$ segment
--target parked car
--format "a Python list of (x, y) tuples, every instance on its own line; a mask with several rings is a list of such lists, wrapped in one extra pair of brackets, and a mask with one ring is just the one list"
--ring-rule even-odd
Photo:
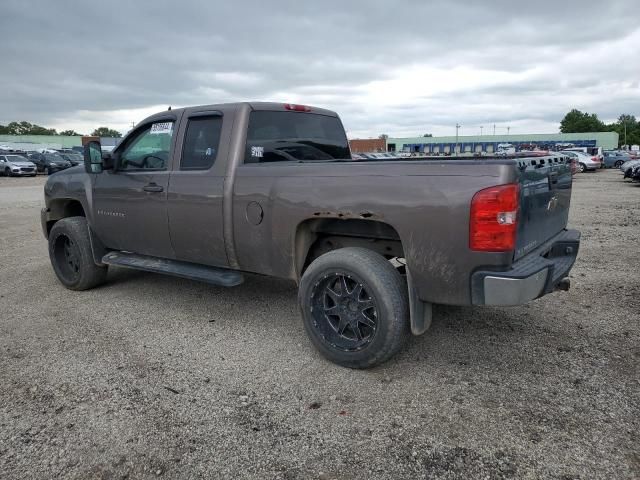
[(63, 170), (72, 166), (70, 162), (66, 160), (57, 153), (48, 153), (34, 153), (30, 155), (29, 160), (35, 164), (38, 172), (46, 172), (47, 174), (51, 174)]
[(0, 174), (7, 176), (37, 176), (36, 165), (23, 156), (8, 154), (0, 155)]
[(618, 168), (626, 161), (630, 160), (631, 158), (629, 154), (623, 151), (619, 151), (604, 151), (604, 160), (603, 160), (605, 168)]
[(592, 156), (580, 151), (568, 150), (564, 150), (558, 153), (574, 158), (575, 158), (578, 164), (578, 168), (580, 172), (591, 171), (595, 171), (601, 167), (601, 163), (597, 156)]
[(626, 170), (624, 174), (624, 178), (629, 178), (633, 181), (636, 182), (640, 182), (640, 162), (636, 163), (634, 163)]
[(602, 165), (601, 169), (604, 168), (603, 162), (604, 160), (604, 151), (602, 147), (571, 147), (562, 151), (576, 151), (585, 153), (586, 155), (595, 156), (599, 159)]
[(64, 159), (71, 163), (73, 167), (79, 165), (84, 162), (83, 161), (83, 155), (73, 152), (60, 152), (59, 155)]
[(298, 282), (298, 301), (303, 324), (314, 346), (331, 361), (351, 368), (368, 368), (388, 360), (400, 349), (409, 332), (422, 335), (431, 324), (433, 303), (456, 305), (519, 305), (570, 285), (567, 276), (579, 252), (580, 232), (566, 229), (572, 190), (570, 166), (565, 156), (506, 158), (494, 157), (487, 161), (450, 159), (353, 161), (344, 129), (337, 113), (309, 106), (273, 103), (237, 103), (175, 109), (150, 116), (131, 130), (111, 155), (102, 153), (99, 141), (87, 144), (84, 169), (74, 168), (49, 177), (44, 188), (45, 206), (40, 217), (52, 267), (61, 284), (72, 290), (87, 290), (105, 281), (109, 264), (174, 275), (228, 287), (242, 283), (246, 272), (288, 279)]
[(629, 160), (624, 163), (620, 166), (620, 169), (624, 176), (624, 178), (628, 178), (631, 177), (631, 173), (632, 169), (638, 165), (640, 165), (640, 159), (636, 159), (632, 160)]

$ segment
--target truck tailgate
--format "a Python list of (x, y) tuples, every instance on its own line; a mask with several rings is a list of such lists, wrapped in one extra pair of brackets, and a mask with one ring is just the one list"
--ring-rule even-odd
[(567, 225), (570, 203), (572, 183), (572, 177), (570, 165), (564, 157), (546, 157), (542, 158), (516, 160), (519, 172), (520, 194), (520, 210), (514, 259), (517, 260), (536, 248), (555, 235), (562, 231)]

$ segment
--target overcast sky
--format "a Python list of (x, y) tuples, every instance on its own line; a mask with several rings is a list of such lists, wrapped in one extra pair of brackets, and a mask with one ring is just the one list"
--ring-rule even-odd
[(621, 113), (640, 115), (640, 0), (552, 1), (487, 0), (480, 2), (376, 0), (206, 1), (58, 1), (2, 0), (0, 4), (0, 30), (3, 40), (0, 52), (0, 124), (22, 119), (60, 130), (71, 128), (86, 134), (98, 126), (108, 126), (124, 132), (147, 115), (168, 107), (250, 100), (292, 101), (338, 110), (351, 137), (421, 135), (428, 132), (437, 135), (455, 135), (455, 123), (462, 124), (461, 135), (488, 133), (496, 123), (496, 133), (513, 133), (558, 132), (560, 118), (572, 107), (596, 113), (605, 121), (612, 121)]

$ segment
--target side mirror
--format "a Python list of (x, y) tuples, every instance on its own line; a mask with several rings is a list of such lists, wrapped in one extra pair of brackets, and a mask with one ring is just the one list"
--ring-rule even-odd
[(89, 141), (84, 147), (84, 161), (85, 169), (87, 173), (102, 173), (103, 170), (101, 144), (97, 141)]

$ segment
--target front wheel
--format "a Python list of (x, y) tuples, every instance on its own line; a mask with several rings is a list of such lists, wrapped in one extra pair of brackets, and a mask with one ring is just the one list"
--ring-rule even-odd
[(85, 217), (69, 217), (58, 221), (53, 226), (49, 235), (49, 255), (52, 266), (60, 282), (67, 288), (73, 290), (86, 290), (105, 282), (108, 267), (102, 267), (95, 264), (90, 242), (88, 226)]
[(583, 173), (586, 171), (586, 165), (584, 163), (580, 163), (579, 166), (579, 170), (582, 174)]
[(400, 349), (408, 333), (408, 304), (406, 287), (401, 276), (391, 263), (379, 254), (363, 248), (350, 247), (331, 251), (315, 259), (302, 276), (298, 297), (306, 331), (315, 347), (327, 358), (337, 364), (351, 368), (369, 368), (387, 361)]
[(619, 161), (616, 161), (614, 165), (616, 168), (620, 168), (624, 162), (621, 160), (617, 160)]
[(11, 175), (11, 170), (8, 168), (6, 168), (4, 172), (4, 175), (8, 177), (12, 176)]

